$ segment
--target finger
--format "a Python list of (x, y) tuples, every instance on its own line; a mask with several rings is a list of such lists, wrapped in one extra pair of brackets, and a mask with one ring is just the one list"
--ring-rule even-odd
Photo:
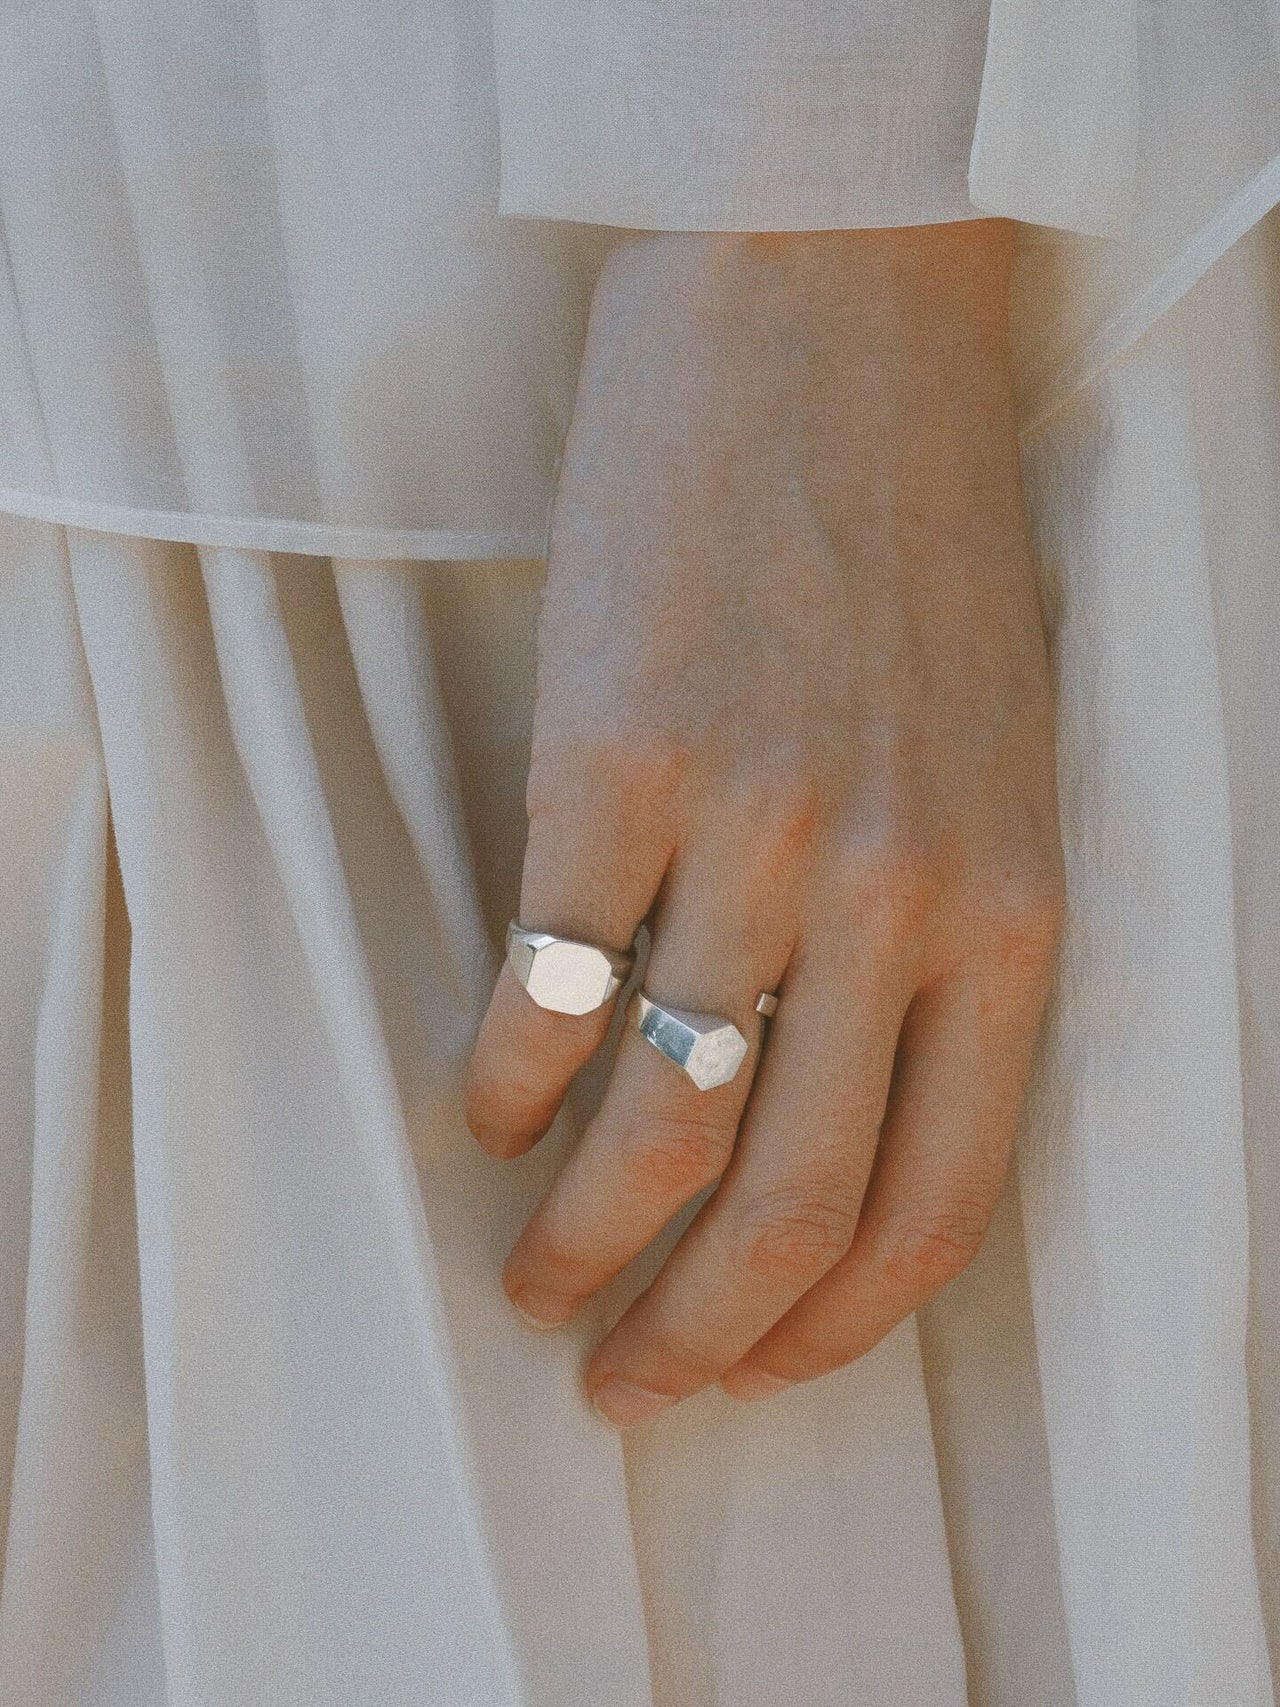
[(628, 1024), (600, 1110), (560, 1177), (523, 1232), (506, 1265), (504, 1281), (514, 1303), (543, 1321), (565, 1320), (582, 1300), (620, 1272), (689, 1200), (720, 1176), (731, 1154), (759, 1046), (761, 1023), (753, 1011), (757, 995), (777, 984), (790, 952), (794, 923), (779, 893), (774, 862), (758, 829), (744, 838), (717, 831), (714, 839), (700, 838), (676, 861), (653, 926), (653, 947), (645, 979), (647, 993), (673, 1006), (725, 1015), (748, 1038), (749, 1054), (730, 1083), (703, 1091)]
[(721, 1376), (846, 1252), (854, 1235), (891, 1080), (895, 1048), (911, 988), (906, 961), (860, 931), (847, 947), (831, 936), (811, 940), (796, 953), (732, 1164), (647, 1291), (637, 1300), (596, 1352), (587, 1371), (587, 1385), (599, 1407), (611, 1382), (677, 1397), (685, 1397)]
[[(523, 925), (626, 953), (661, 884), (672, 850), (670, 790), (652, 765), (633, 753), (612, 758), (598, 753), (560, 759), (553, 788), (531, 782), (529, 834), (522, 878), (520, 921)], [(511, 1157), (529, 1149), (551, 1125), (572, 1079), (603, 1041), (612, 1018), (614, 1003), (585, 1015), (560, 1014), (540, 1008), (505, 964), (475, 1044), (466, 1082), (466, 1120), (477, 1141), (492, 1154)]]
[(721, 1384), (736, 1397), (755, 1398), (840, 1367), (861, 1355), (959, 1273), (976, 1253), (985, 1234), (1011, 1151), (1046, 987), (1011, 989), (995, 967), (957, 974), (918, 995), (904, 1025), (898, 1064), (877, 1156), (859, 1224), (849, 1251), (728, 1373)]

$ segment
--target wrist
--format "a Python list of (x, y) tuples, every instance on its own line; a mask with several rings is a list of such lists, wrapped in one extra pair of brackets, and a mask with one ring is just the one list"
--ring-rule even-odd
[(621, 234), (602, 273), (608, 289), (625, 277), (666, 288), (668, 311), (699, 308), (707, 315), (785, 307), (812, 317), (854, 301), (865, 307), (870, 296), (917, 309), (922, 320), (1007, 321), (1009, 276), (1013, 247), (1014, 223), (1000, 218), (862, 230), (773, 233), (630, 231)]
[(578, 401), (580, 472), (607, 489), (624, 470), (646, 469), (649, 490), (687, 490), (703, 479), (705, 499), (731, 466), (779, 489), (807, 488), (829, 516), (845, 512), (863, 529), (873, 510), (888, 526), (917, 511), (926, 527), (967, 492), (1016, 520), (1020, 502), (1008, 356), (1007, 302), (1012, 223), (984, 220), (873, 231), (798, 233), (627, 233), (612, 252), (597, 285)]

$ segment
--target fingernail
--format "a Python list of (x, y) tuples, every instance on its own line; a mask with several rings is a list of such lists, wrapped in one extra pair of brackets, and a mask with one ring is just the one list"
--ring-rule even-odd
[(574, 1314), (578, 1306), (578, 1299), (553, 1293), (541, 1288), (531, 1286), (518, 1288), (509, 1298), (515, 1309), (528, 1325), (539, 1330), (547, 1330), (563, 1324)]
[(597, 1388), (592, 1398), (593, 1407), (605, 1422), (618, 1427), (631, 1427), (651, 1420), (676, 1403), (675, 1397), (654, 1392), (620, 1378), (609, 1378)]
[(776, 1395), (795, 1383), (789, 1380), (759, 1369), (745, 1367), (728, 1371), (720, 1383), (722, 1389), (734, 1399), (745, 1401), (761, 1400)]

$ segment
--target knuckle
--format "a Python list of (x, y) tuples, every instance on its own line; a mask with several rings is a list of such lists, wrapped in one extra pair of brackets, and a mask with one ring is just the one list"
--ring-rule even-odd
[(673, 796), (693, 763), (690, 752), (670, 734), (619, 725), (589, 732), (538, 741), (530, 762), (526, 792), (526, 808), (530, 820), (564, 810), (566, 805), (606, 795), (623, 814), (630, 806), (652, 814), (656, 804)]
[(508, 1290), (530, 1282), (564, 1292), (574, 1292), (580, 1284), (584, 1250), (546, 1217), (537, 1217), (528, 1224), (517, 1250), (508, 1261), (504, 1277)]
[(836, 1191), (825, 1189), (795, 1190), (772, 1193), (751, 1203), (740, 1214), (736, 1240), (742, 1269), (760, 1278), (781, 1281), (805, 1281), (824, 1273), (850, 1249), (857, 1223), (857, 1208)]
[(700, 1388), (718, 1379), (725, 1366), (725, 1359), (707, 1347), (695, 1344), (688, 1334), (673, 1330), (668, 1323), (655, 1330), (646, 1361), (675, 1375), (681, 1386)]
[(474, 1138), (486, 1149), (496, 1152), (504, 1151), (511, 1142), (514, 1122), (507, 1098), (503, 1095), (500, 1084), (485, 1069), (483, 1065), (473, 1060), (467, 1071), (464, 1088), (464, 1106), (467, 1125)]
[(481, 1141), (502, 1128), (505, 1110), (488, 1082), (478, 1077), (473, 1070), (468, 1074), (464, 1092), (465, 1115), (468, 1126), (474, 1136)]
[(1038, 965), (1052, 958), (1059, 944), (1065, 920), (1066, 905), (1065, 881), (1061, 866), (1045, 860), (1008, 862), (989, 876), (983, 887), (987, 896), (985, 923), (990, 941), (998, 954)]
[(962, 1272), (980, 1251), (989, 1221), (988, 1201), (976, 1193), (970, 1196), (957, 1195), (935, 1204), (914, 1204), (898, 1212), (880, 1227), (878, 1241), (881, 1266), (888, 1278), (913, 1296), (923, 1299), (930, 1297)]
[(722, 1122), (695, 1113), (670, 1111), (649, 1114), (624, 1137), (620, 1146), (624, 1188), (642, 1197), (666, 1200), (674, 1196), (686, 1197), (715, 1182), (725, 1170), (733, 1149), (735, 1133)]
[(732, 779), (727, 786), (724, 806), (736, 820), (750, 826), (749, 846), (764, 867), (782, 874), (804, 861), (816, 841), (825, 816), (827, 792), (817, 772), (800, 760), (790, 767), (773, 762), (750, 774)]
[(914, 930), (927, 918), (946, 885), (947, 876), (942, 859), (924, 841), (894, 826), (883, 826), (874, 831), (844, 838), (836, 861), (835, 882), (843, 907), (854, 917), (894, 937)]

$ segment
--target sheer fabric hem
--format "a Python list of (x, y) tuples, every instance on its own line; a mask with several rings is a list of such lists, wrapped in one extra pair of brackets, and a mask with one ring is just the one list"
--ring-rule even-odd
[(534, 559), (546, 555), (546, 532), (532, 528), (507, 530), (427, 529), (397, 529), (309, 522), (285, 519), (134, 508), (0, 488), (0, 513), (96, 532), (205, 546), (384, 561), (446, 561)]

